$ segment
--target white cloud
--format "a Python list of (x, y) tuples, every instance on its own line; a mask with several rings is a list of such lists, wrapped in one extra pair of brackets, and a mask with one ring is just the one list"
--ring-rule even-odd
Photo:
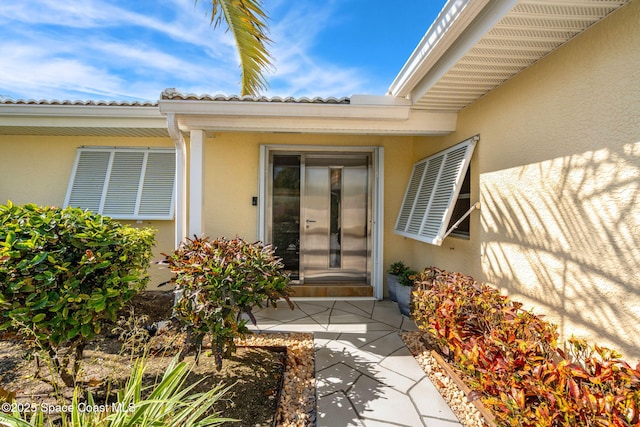
[[(56, 0), (22, 0), (5, 4), (0, 10), (0, 23), (3, 27), (3, 36), (0, 40), (0, 95), (22, 98), (69, 99), (80, 96), (90, 99), (137, 99), (156, 100), (165, 87), (175, 87), (180, 91), (198, 93), (239, 93), (240, 72), (234, 41), (225, 28), (214, 29), (210, 26), (206, 0), (200, 0), (195, 7), (192, 0), (140, 0), (134, 3), (127, 0), (90, 0), (67, 2)], [(275, 70), (266, 76), (270, 83), (269, 95), (290, 96), (346, 96), (361, 92), (364, 85), (362, 69), (339, 67), (314, 53), (314, 47), (323, 31), (335, 22), (338, 2), (329, 0), (322, 2), (300, 0), (296, 2), (274, 0), (266, 4), (277, 18), (269, 21)]]
[[(66, 99), (66, 94), (70, 92), (81, 92), (101, 94), (110, 97), (114, 95), (123, 93), (123, 82), (118, 78), (104, 71), (73, 59), (54, 58), (45, 62), (40, 60), (44, 54), (43, 50), (29, 46), (18, 46), (17, 51), (7, 53), (5, 48), (0, 48), (0, 55), (6, 59), (0, 67), (0, 79), (4, 88), (9, 88), (18, 93), (22, 90), (29, 94), (28, 98), (61, 98)], [(25, 68), (28, 64), (33, 66), (25, 74)], [(0, 92), (4, 94), (4, 89), (0, 87)], [(37, 94), (47, 94), (45, 96)]]

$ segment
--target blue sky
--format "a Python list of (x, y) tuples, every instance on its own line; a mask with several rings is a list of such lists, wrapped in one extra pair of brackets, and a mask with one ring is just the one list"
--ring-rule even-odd
[[(156, 101), (164, 88), (173, 87), (184, 93), (233, 95), (240, 93), (238, 60), (232, 36), (222, 26), (215, 30), (210, 25), (206, 0), (141, 0), (18, 0), (4, 1), (0, 9), (0, 97), (16, 99)], [(266, 76), (269, 83), (268, 96), (334, 96), (339, 97), (357, 94), (384, 94), (402, 66), (442, 8), (446, 0), (403, 0), (396, 2), (377, 0), (264, 0), (264, 6), (270, 16), (269, 25), (275, 69)]]

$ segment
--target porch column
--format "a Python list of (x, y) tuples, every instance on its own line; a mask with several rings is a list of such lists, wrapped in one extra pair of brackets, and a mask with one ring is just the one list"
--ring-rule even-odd
[(167, 113), (167, 126), (168, 132), (175, 145), (176, 151), (176, 171), (175, 194), (175, 237), (174, 244), (177, 249), (187, 234), (187, 229), (188, 225), (187, 218), (188, 211), (187, 202), (187, 153), (186, 142), (179, 127), (177, 119), (174, 113)]
[(206, 132), (203, 130), (190, 130), (189, 177), (189, 237), (200, 236), (204, 233), (204, 196), (205, 152)]

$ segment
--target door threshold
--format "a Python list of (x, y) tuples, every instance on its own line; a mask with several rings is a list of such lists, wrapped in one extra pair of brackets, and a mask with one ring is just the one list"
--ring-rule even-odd
[(369, 297), (290, 297), (291, 301), (303, 302), (324, 301), (378, 301), (375, 297), (371, 296)]
[(365, 283), (349, 282), (330, 282), (326, 283), (318, 283), (298, 285), (291, 285), (293, 292), (292, 296), (296, 298), (319, 297), (325, 298), (358, 297), (373, 297), (373, 287)]

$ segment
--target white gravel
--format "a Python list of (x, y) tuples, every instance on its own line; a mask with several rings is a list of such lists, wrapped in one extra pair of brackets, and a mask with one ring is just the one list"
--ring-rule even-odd
[(466, 427), (483, 427), (491, 425), (485, 419), (473, 402), (469, 401), (465, 393), (448, 374), (445, 369), (441, 366), (428, 349), (422, 344), (421, 337), (425, 336), (424, 332), (415, 331), (410, 332), (404, 332), (400, 334), (406, 345), (429, 378), (451, 408), (458, 418), (461, 424)]

